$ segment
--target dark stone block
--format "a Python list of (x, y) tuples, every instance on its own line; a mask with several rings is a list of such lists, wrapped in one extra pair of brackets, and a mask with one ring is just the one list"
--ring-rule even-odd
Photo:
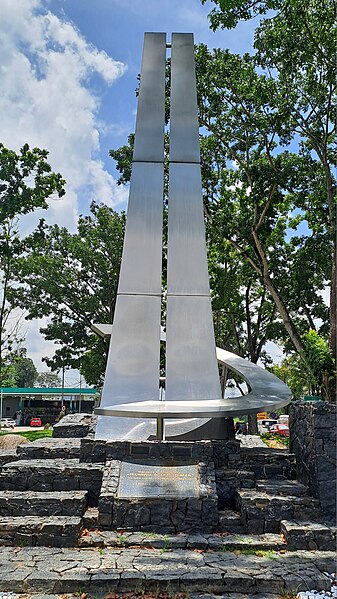
[(247, 520), (247, 532), (251, 533), (252, 534), (262, 534), (264, 531), (264, 521), (263, 519), (257, 520), (259, 519), (253, 519), (251, 520)]
[(96, 428), (97, 420), (97, 416), (90, 414), (81, 413), (83, 414), (70, 414), (62, 418), (59, 422), (54, 425), (53, 430), (53, 437), (57, 438), (64, 437), (75, 437), (80, 438), (85, 437), (90, 434), (94, 434)]
[(172, 456), (175, 457), (186, 457), (191, 458), (192, 452), (192, 447), (190, 446), (173, 446), (172, 449)]
[(156, 501), (151, 502), (151, 525), (164, 525), (168, 526), (170, 523), (170, 503), (165, 501), (155, 502)]
[(201, 524), (202, 504), (201, 500), (197, 499), (188, 499), (187, 502), (187, 508), (185, 520), (187, 524)]
[(202, 507), (202, 520), (203, 524), (210, 526), (217, 526), (219, 515), (218, 517), (217, 500), (215, 499), (207, 499), (203, 500)]
[(131, 445), (130, 450), (130, 455), (134, 456), (138, 456), (145, 457), (149, 456), (150, 452), (150, 447), (145, 445), (140, 445)]
[(150, 523), (150, 508), (145, 505), (140, 504), (137, 506), (137, 510), (135, 516), (135, 526), (140, 527), (151, 524)]
[[(102, 526), (104, 529), (105, 527), (110, 528), (112, 525), (112, 514), (109, 514), (105, 512), (101, 513), (100, 511), (98, 518), (98, 521), (101, 527)], [(119, 525), (114, 522), (114, 525), (117, 526), (122, 526), (122, 524)]]
[(99, 513), (107, 513), (112, 514), (113, 497), (109, 495), (100, 495), (98, 502), (98, 507)]
[(114, 526), (118, 528), (122, 528), (124, 524), (124, 520), (127, 510), (127, 503), (119, 500), (115, 500), (112, 507), (112, 522)]

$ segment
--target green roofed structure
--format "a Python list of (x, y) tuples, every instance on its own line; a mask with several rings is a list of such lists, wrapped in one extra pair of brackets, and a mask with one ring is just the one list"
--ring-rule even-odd
[(62, 407), (65, 406), (67, 413), (87, 412), (91, 413), (96, 404), (95, 400), (98, 396), (98, 391), (94, 388), (66, 387), (34, 387), (30, 388), (4, 387), (0, 389), (1, 398), (0, 401), (0, 416), (3, 418), (10, 417), (14, 417), (18, 418), (18, 412), (21, 412), (21, 424), (29, 424), (31, 417), (41, 417), (42, 424), (55, 422), (59, 414)]

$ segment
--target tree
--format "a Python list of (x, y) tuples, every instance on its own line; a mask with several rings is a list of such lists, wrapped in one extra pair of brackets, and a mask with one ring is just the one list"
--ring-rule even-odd
[(47, 372), (42, 372), (38, 373), (37, 377), (35, 382), (38, 387), (48, 387), (53, 388), (62, 386), (61, 385), (61, 380), (58, 374), (56, 373), (45, 371)]
[(113, 320), (124, 232), (125, 215), (116, 212), (104, 205), (92, 203), (90, 216), (80, 216), (78, 224), (78, 230), (74, 235), (58, 225), (48, 226), (43, 220), (26, 242), (27, 252), (20, 264), (20, 287), (15, 290), (14, 301), (27, 311), (27, 319), (48, 317), (49, 321), (46, 327), (41, 330), (46, 339), (52, 340), (61, 345), (55, 352), (54, 357), (45, 357), (44, 360), (54, 371), (66, 366), (80, 369), (88, 384), (100, 385), (104, 376), (108, 346), (108, 341), (100, 338), (92, 332), (91, 325), (98, 322), (111, 324)]
[(323, 2), (319, 0), (298, 0), (294, 2), (285, 1), (280, 12), (274, 18), (264, 21), (256, 34), (257, 63), (268, 72), (274, 72), (279, 85), (278, 96), (279, 107), (278, 114), (285, 120), (280, 133), (285, 139), (290, 136), (298, 135), (301, 141), (303, 152), (315, 162), (316, 182), (312, 176), (312, 189), (316, 195), (316, 203), (309, 194), (303, 198), (300, 208), (306, 212), (308, 223), (313, 232), (324, 231), (330, 253), (329, 260), (330, 272), (327, 278), (330, 284), (330, 332), (329, 343), (331, 352), (336, 364), (337, 340), (337, 309), (336, 296), (337, 290), (336, 267), (337, 258), (336, 217), (336, 179), (334, 173), (334, 165), (336, 154), (336, 128), (337, 118), (335, 97), (336, 89), (335, 38), (336, 10), (336, 1)]
[(265, 13), (272, 9), (278, 11), (272, 18), (266, 19), (256, 31), (255, 44), (257, 51), (255, 61), (258, 66), (273, 74), (278, 83), (279, 89), (277, 96), (279, 111), (286, 118), (282, 136), (287, 138), (299, 135), (308, 153), (315, 156), (322, 168), (325, 199), (319, 211), (319, 217), (323, 221), (329, 232), (330, 242), (333, 246), (330, 279), (331, 292), (330, 315), (330, 349), (336, 362), (337, 341), (336, 324), (337, 315), (336, 294), (336, 181), (332, 170), (336, 147), (336, 105), (334, 101), (336, 85), (335, 66), (335, 36), (336, 2), (332, 0), (325, 1), (319, 0), (268, 0), (253, 2), (245, 0), (212, 0), (216, 6), (210, 14), (212, 29), (231, 27), (235, 26), (241, 18), (245, 20)]
[[(330, 277), (334, 253), (329, 205), (330, 201), (326, 193), (328, 176), (323, 164), (313, 154), (304, 135), (297, 152), (289, 152), (286, 146), (300, 133), (289, 120), (289, 113), (282, 108), (286, 94), (281, 81), (256, 71), (256, 58), (246, 55), (242, 58), (220, 50), (210, 53), (204, 45), (197, 49), (197, 63), (200, 115), (201, 121), (211, 133), (204, 141), (205, 154), (210, 158), (203, 174), (206, 178), (207, 208), (218, 245), (230, 243), (240, 257), (253, 267), (257, 276), (273, 299), (292, 344), (303, 359), (308, 359), (304, 352), (303, 334), (315, 325), (315, 319), (323, 319), (322, 333), (327, 323), (327, 314), (321, 293)], [(297, 227), (304, 220), (311, 228), (311, 235), (295, 235), (289, 240), (289, 229)], [(332, 117), (331, 104), (322, 97), (319, 111), (328, 120)], [(311, 100), (314, 105), (318, 95), (315, 91)], [(335, 292), (332, 285), (332, 306)]]
[(15, 385), (20, 388), (33, 387), (38, 374), (36, 368), (32, 359), (27, 356), (27, 352), (26, 348), (22, 348), (18, 350), (15, 356), (13, 365), (15, 370)]
[(20, 217), (38, 208), (47, 208), (47, 200), (56, 196), (61, 197), (64, 193), (64, 181), (59, 174), (53, 173), (47, 161), (48, 152), (37, 148), (30, 149), (27, 143), (17, 153), (0, 145), (0, 288), (0, 384), (8, 377), (9, 370), (13, 370), (10, 358), (15, 355), (15, 351), (21, 341), (17, 317), (11, 326), (10, 317), (13, 304), (11, 304), (13, 289), (16, 283), (17, 263), (24, 249), (24, 241), (18, 236), (18, 222)]

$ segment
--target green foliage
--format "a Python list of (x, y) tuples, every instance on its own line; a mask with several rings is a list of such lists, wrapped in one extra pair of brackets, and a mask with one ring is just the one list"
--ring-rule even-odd
[(21, 259), (19, 272), (21, 284), (12, 297), (16, 303), (27, 311), (27, 318), (32, 319), (47, 316), (49, 320), (47, 326), (41, 330), (46, 339), (58, 342), (61, 346), (52, 357), (44, 358), (48, 366), (57, 371), (65, 365), (80, 369), (88, 384), (100, 385), (104, 372), (108, 346), (107, 341), (99, 337), (91, 331), (91, 325), (97, 322), (111, 324), (113, 319), (126, 215), (117, 213), (106, 206), (93, 203), (91, 207), (91, 215), (79, 218), (77, 233), (73, 234), (57, 225), (48, 226), (42, 220), (35, 232), (27, 238), (27, 254)]
[(109, 155), (117, 162), (116, 167), (121, 174), (120, 178), (118, 180), (118, 184), (124, 184), (129, 182), (131, 178), (132, 161), (134, 142), (134, 134), (130, 134), (128, 137), (128, 143), (120, 148), (116, 150), (110, 150)]
[(12, 326), (10, 317), (12, 308), (10, 304), (17, 281), (17, 265), (20, 258), (25, 249), (25, 240), (20, 239), (17, 228), (19, 218), (32, 211), (39, 208), (47, 208), (47, 199), (64, 195), (64, 181), (59, 174), (53, 173), (47, 161), (48, 152), (37, 148), (30, 149), (27, 143), (17, 153), (0, 145), (0, 289), (0, 384), (10, 383), (15, 385), (15, 371), (12, 358), (16, 355), (19, 346), (22, 341), (20, 334), (20, 322), (17, 318)]
[[(259, 15), (263, 15), (270, 10), (276, 10), (282, 7), (284, 0), (263, 0), (259, 1), (243, 0), (212, 0), (212, 2), (215, 6), (209, 15), (212, 30), (214, 31), (219, 28), (223, 28), (230, 29), (236, 27), (239, 21), (251, 19)], [(202, 4), (205, 4), (207, 0), (201, 0)]]
[(61, 380), (58, 374), (50, 372), (40, 372), (42, 373), (38, 373), (36, 380), (36, 386), (41, 387), (49, 387), (53, 388), (62, 386), (61, 385)]
[(52, 430), (33, 430), (31, 431), (24, 432), (2, 431), (0, 432), (0, 436), (7, 434), (15, 434), (24, 437), (30, 441), (34, 441), (45, 437), (52, 437)]
[(281, 436), (283, 435), (273, 434), (267, 434), (265, 433), (260, 435), (262, 441), (266, 443), (266, 445), (270, 444), (268, 442), (273, 440), (277, 441), (286, 447), (289, 447), (289, 437)]
[[(284, 341), (287, 333), (298, 352), (302, 351), (302, 330), (311, 327), (314, 318), (328, 318), (320, 292), (329, 276), (331, 265), (331, 246), (328, 222), (323, 218), (322, 206), (327, 206), (324, 190), (324, 170), (305, 150), (291, 154), (285, 147), (280, 137), (286, 122), (275, 101), (279, 86), (273, 78), (258, 72), (254, 58), (246, 55), (242, 58), (218, 49), (212, 53), (202, 44), (196, 54), (200, 119), (210, 132), (202, 141), (203, 169), (203, 182), (210, 224), (208, 228), (209, 238), (220, 263), (230, 244), (233, 254), (232, 263), (243, 261), (246, 265), (246, 273), (268, 291), (281, 317), (270, 321), (270, 334)], [(307, 221), (315, 232), (309, 236), (294, 236), (289, 240), (288, 229), (296, 228), (301, 220)]]
[(0, 197), (1, 205), (0, 220), (1, 224), (5, 221), (15, 218), (20, 215), (30, 212), (38, 208), (48, 208), (47, 199), (55, 195), (61, 197), (65, 194), (64, 187), (65, 182), (60, 175), (53, 173), (51, 168), (47, 161), (48, 151), (37, 148), (30, 149), (28, 144), (25, 144), (18, 153), (6, 148), (0, 142)]
[(306, 367), (304, 362), (298, 354), (293, 353), (288, 356), (279, 364), (274, 364), (268, 368), (276, 376), (286, 383), (291, 390), (293, 399), (301, 399), (305, 394), (309, 392), (308, 377), (308, 370)]
[[(204, 45), (198, 46), (196, 55), (200, 120), (210, 133), (202, 140), (205, 199), (210, 220), (209, 235), (220, 256), (229, 243), (236, 252), (236, 257), (252, 267), (256, 277), (276, 305), (278, 313), (267, 332), (289, 350), (294, 348), (305, 361), (310, 361), (304, 349), (305, 335), (312, 328), (323, 337), (330, 330), (329, 346), (331, 358), (335, 355), (336, 347), (336, 202), (335, 198), (336, 182), (333, 169), (334, 154), (336, 147), (335, 66), (332, 57), (334, 53), (335, 6), (333, 2), (323, 3), (316, 0), (249, 3), (245, 1), (218, 0), (212, 15), (214, 26), (233, 27), (239, 20), (262, 14), (272, 8), (279, 12), (261, 23), (255, 34), (255, 56), (236, 56), (221, 50), (209, 51)], [(322, 289), (331, 283), (331, 303), (329, 314), (322, 298)], [(325, 397), (332, 399), (334, 395), (333, 385), (325, 385)], [(308, 234), (298, 233), (301, 222), (308, 227)], [(289, 143), (296, 151), (289, 152)]]
[(322, 399), (328, 399), (332, 396), (333, 390), (333, 385), (336, 375), (335, 363), (326, 339), (313, 330), (310, 330), (303, 335), (303, 352), (301, 356), (293, 353), (289, 355), (283, 360), (281, 364), (276, 364), (268, 368), (274, 374), (288, 385), (292, 392), (294, 399), (301, 399), (305, 394), (314, 395), (322, 395)]
[(38, 374), (35, 366), (31, 358), (26, 357), (27, 351), (24, 347), (15, 354), (13, 365), (15, 370), (15, 386), (22, 388), (27, 387), (33, 387)]
[(328, 344), (325, 339), (320, 336), (316, 331), (310, 330), (304, 337), (304, 350), (303, 355), (308, 368), (310, 386), (313, 394), (321, 393), (323, 398), (329, 398), (331, 389), (336, 376), (335, 362), (332, 357)]

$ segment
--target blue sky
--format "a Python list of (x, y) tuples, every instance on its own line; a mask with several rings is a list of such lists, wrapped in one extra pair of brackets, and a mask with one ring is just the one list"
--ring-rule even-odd
[[(252, 51), (255, 22), (242, 23), (235, 30), (211, 32), (207, 16), (213, 5), (209, 2), (202, 7), (200, 0), (0, 0), (0, 97), (1, 131), (0, 140), (4, 145), (17, 150), (25, 143), (50, 150), (49, 160), (54, 170), (61, 172), (67, 182), (66, 195), (60, 200), (50, 202), (49, 210), (27, 215), (21, 225), (23, 234), (33, 229), (41, 217), (75, 231), (78, 214), (88, 212), (91, 200), (103, 201), (118, 210), (125, 209), (128, 190), (115, 184), (118, 174), (108, 153), (110, 148), (117, 148), (126, 142), (128, 134), (134, 130), (136, 103), (135, 90), (140, 67), (144, 31), (187, 32), (194, 32), (196, 43), (204, 43), (211, 47), (229, 48), (233, 52), (243, 53)], [(28, 353), (35, 361), (39, 370), (47, 369), (40, 361), (41, 355), (55, 352), (53, 343), (44, 341), (38, 330), (46, 322), (42, 321), (27, 324), (26, 331)]]

